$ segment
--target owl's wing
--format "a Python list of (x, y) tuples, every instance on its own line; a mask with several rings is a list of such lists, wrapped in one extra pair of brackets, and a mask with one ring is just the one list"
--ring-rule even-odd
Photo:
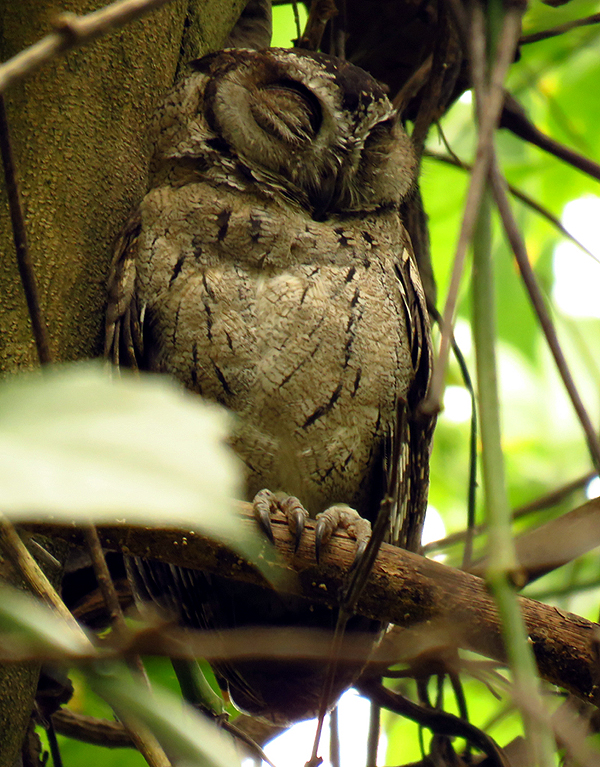
[[(432, 346), (428, 312), (423, 288), (411, 247), (407, 245), (396, 265), (396, 271), (404, 301), (414, 374), (414, 378), (405, 403), (400, 404), (391, 439), (391, 459), (387, 468), (388, 482), (388, 491), (392, 497), (398, 499), (397, 507), (391, 525), (391, 542), (409, 550), (418, 551), (426, 512), (429, 478), (429, 462), (433, 432), (436, 418), (422, 413), (420, 407), (427, 393), (432, 369)], [(396, 471), (393, 470), (392, 461), (397, 462)]]
[(117, 366), (122, 365), (136, 369), (140, 367), (143, 351), (142, 327), (144, 307), (139, 306), (135, 289), (136, 277), (136, 260), (138, 244), (141, 228), (141, 215), (138, 210), (128, 221), (118, 238), (108, 280), (108, 302), (105, 323), (105, 342), (104, 355)]

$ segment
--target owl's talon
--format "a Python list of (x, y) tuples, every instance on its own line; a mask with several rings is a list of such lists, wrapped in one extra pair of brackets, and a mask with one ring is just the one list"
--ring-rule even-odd
[(256, 515), (257, 520), (262, 530), (269, 540), (270, 542), (274, 544), (274, 538), (271, 523), (270, 516), (268, 512), (261, 512)]
[(305, 521), (309, 514), (297, 497), (292, 496), (288, 496), (279, 502), (279, 507), (286, 517), (290, 531), (294, 537), (295, 543), (294, 552), (296, 553), (299, 547), (302, 537), (305, 525)]
[(325, 511), (317, 515), (317, 523), (315, 533), (315, 555), (318, 563), (322, 545), (326, 543), (337, 529), (345, 529), (349, 536), (357, 541), (357, 549), (351, 570), (357, 565), (363, 554), (371, 535), (371, 525), (369, 521), (361, 517), (357, 511), (346, 505), (340, 504), (329, 508)]
[(315, 529), (315, 557), (318, 564), (319, 562), (322, 545), (327, 542), (331, 536), (331, 532), (328, 532), (328, 526), (327, 521), (323, 518), (318, 518), (318, 520)]
[(275, 544), (271, 522), (271, 515), (278, 507), (277, 499), (274, 493), (264, 488), (256, 494), (253, 500), (253, 510), (255, 518), (260, 527), (271, 543)]
[(354, 559), (350, 568), (349, 572), (353, 572), (356, 568), (360, 562), (363, 556), (366, 549), (368, 543), (368, 539), (363, 539), (358, 541)]
[(298, 549), (302, 538), (305, 525), (305, 520), (310, 516), (297, 497), (277, 494), (267, 489), (263, 489), (254, 496), (253, 503), (254, 515), (258, 523), (271, 542), (274, 543), (274, 539), (271, 521), (272, 514), (279, 511), (285, 515), (289, 529), (295, 541), (295, 553)]
[(295, 523), (295, 538), (294, 553), (297, 552), (300, 544), (304, 529), (305, 523), (305, 515), (300, 512), (296, 512), (294, 517)]

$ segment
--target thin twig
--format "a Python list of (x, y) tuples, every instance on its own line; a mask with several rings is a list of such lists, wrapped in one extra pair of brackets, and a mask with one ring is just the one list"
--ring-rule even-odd
[(596, 180), (600, 180), (600, 165), (589, 158), (564, 145), (540, 131), (527, 116), (524, 109), (511, 94), (506, 93), (504, 109), (501, 116), (500, 127), (507, 129), (520, 138), (540, 148), (571, 166), (585, 173)]
[(506, 767), (508, 763), (501, 748), (485, 733), (473, 725), (452, 714), (416, 704), (398, 693), (384, 687), (379, 681), (370, 679), (365, 676), (355, 685), (361, 694), (380, 705), (429, 729), (434, 733), (465, 738), (488, 756), (491, 764), (497, 767)]
[(395, 96), (392, 101), (393, 106), (401, 114), (408, 103), (420, 90), (427, 81), (431, 72), (433, 61), (433, 56), (431, 53), (420, 66), (412, 74)]
[(468, 52), (470, 43), (469, 26), (469, 22), (466, 11), (465, 5), (459, 0), (447, 0), (447, 7), (453, 20), (456, 30), (458, 34), (462, 50)]
[[(122, 636), (128, 633), (127, 626), (117, 593), (109, 570), (106, 561), (96, 527), (91, 523), (82, 527), (95, 575), (107, 609), (109, 614), (110, 623), (116, 633)], [(150, 683), (142, 661), (139, 655), (133, 655), (126, 660), (132, 672), (150, 689)]]
[(567, 597), (575, 594), (579, 596), (586, 591), (597, 590), (599, 585), (598, 575), (594, 575), (591, 579), (583, 581), (578, 581), (562, 586), (556, 586), (537, 591), (533, 589), (528, 590), (528, 596), (531, 598), (541, 602), (549, 602), (562, 597)]
[(11, 522), (7, 518), (0, 514), (0, 547), (15, 568), (33, 592), (56, 611), (69, 625), (72, 630), (77, 634), (81, 641), (90, 646), (90, 651), (94, 653), (94, 649), (89, 640), (35, 560), (24, 545)]
[(65, 708), (61, 708), (51, 716), (56, 731), (64, 736), (95, 745), (100, 745), (107, 748), (132, 748), (133, 744), (127, 731), (121, 723), (92, 717), (73, 712)]
[(532, 43), (560, 35), (573, 29), (583, 26), (592, 25), (600, 23), (600, 12), (587, 17), (569, 21), (555, 27), (542, 31), (521, 36), (519, 43), (521, 45)]
[(262, 748), (251, 736), (240, 729), (234, 724), (224, 720), (220, 724), (223, 730), (227, 732), (244, 744), (252, 755), (262, 762), (264, 762), (271, 767), (275, 767), (274, 763), (270, 760)]
[(304, 31), (297, 43), (297, 47), (310, 50), (318, 50), (320, 46), (327, 24), (338, 12), (336, 5), (335, 0), (315, 0), (311, 5)]
[(4, 97), (0, 92), (0, 146), (16, 254), (16, 259), (27, 304), (39, 361), (42, 365), (52, 362), (47, 333), (46, 322), (41, 309), (33, 265), (28, 247), (23, 213), (21, 205), (15, 166), (10, 139), (8, 122)]
[[(466, 166), (453, 150), (446, 136), (439, 119), (436, 123), (436, 127), (438, 131), (439, 137), (443, 144), (450, 158), (454, 160), (457, 167), (466, 168)], [(447, 156), (445, 156), (432, 150), (424, 150), (423, 155), (435, 158), (442, 158)], [(468, 169), (472, 172), (472, 164)]]
[[(475, 523), (476, 515), (477, 467), (477, 434), (478, 430), (477, 413), (477, 406), (475, 392), (467, 363), (453, 333), (451, 342), (454, 355), (459, 366), (465, 387), (470, 395), (471, 403), (470, 435), (469, 446), (469, 469), (467, 507), (467, 528), (462, 533), (465, 544), (463, 555), (462, 569), (468, 570), (471, 562), (473, 549), (473, 541), (477, 527)], [(441, 316), (435, 307), (428, 305), (429, 312), (440, 326), (443, 321)]]
[[(549, 767), (553, 762), (553, 741), (551, 732), (542, 718), (533, 715), (531, 708), (542, 711), (542, 705), (537, 692), (538, 675), (534, 655), (528, 640), (528, 632), (518, 602), (513, 582), (518, 570), (518, 561), (511, 533), (511, 518), (506, 486), (500, 422), (496, 346), (496, 322), (494, 278), (491, 250), (491, 210), (488, 175), (495, 162), (495, 152), (492, 132), (489, 143), (489, 162), (483, 183), (473, 242), (473, 331), (475, 343), (479, 413), (482, 446), (482, 472), (485, 495), (486, 518), (489, 526), (486, 580), (498, 609), (504, 642), (516, 692), (523, 699), (518, 701), (528, 747), (528, 756), (542, 767)], [(500, 34), (495, 34), (494, 11), (501, 13), (500, 3), (490, 10), (483, 21), (483, 7), (476, 2), (473, 6), (473, 38), (477, 38), (484, 29), (492, 52), (482, 58), (482, 45), (472, 47), (472, 66), (476, 111), (481, 133), (493, 97), (500, 101), (498, 116), (504, 101), (503, 83), (496, 80), (493, 73), (509, 48), (513, 56), (516, 39), (509, 39), (505, 33), (507, 20), (512, 16), (517, 28), (512, 30), (518, 38), (523, 7), (507, 8)], [(526, 696), (532, 707), (525, 705)], [(489, 78), (485, 74), (491, 70)]]
[(504, 182), (497, 166), (493, 164), (491, 172), (491, 182), (496, 203), (508, 238), (519, 267), (525, 285), (563, 382), (584, 432), (595, 468), (600, 471), (600, 443), (597, 432), (592, 423), (574, 382), (565, 357), (560, 346), (552, 320), (528, 257), (526, 247), (513, 216), (506, 194)]
[[(535, 499), (513, 511), (511, 519), (515, 520), (532, 513), (546, 509), (556, 505), (573, 493), (584, 488), (597, 475), (597, 471), (591, 471), (579, 478)], [(463, 530), (427, 544), (423, 548), (423, 553), (426, 554), (446, 548), (465, 540), (467, 534), (467, 530)], [(486, 531), (486, 524), (478, 524), (473, 529), (473, 534), (479, 535)]]
[(149, 767), (173, 767), (159, 742), (154, 735), (146, 725), (132, 719), (121, 711), (119, 715), (135, 747), (144, 758)]
[(575, 491), (583, 489), (589, 482), (597, 476), (597, 471), (591, 471), (586, 474), (528, 503), (515, 510), (513, 514), (513, 519), (517, 519), (534, 512), (545, 509), (558, 504)]
[(83, 16), (67, 13), (61, 15), (57, 20), (54, 31), (0, 65), (0, 92), (39, 68), (58, 55), (99, 37), (165, 4), (171, 0), (119, 0), (99, 10)]
[(116, 630), (126, 632), (127, 628), (119, 600), (102, 549), (96, 528), (91, 523), (82, 527), (95, 575), (107, 609), (109, 614), (109, 620)]
[[(440, 407), (452, 331), (467, 248), (471, 240), (492, 157), (494, 131), (497, 127), (504, 100), (504, 80), (512, 62), (519, 35), (522, 9), (511, 5), (506, 12), (498, 43), (498, 56), (491, 72), (489, 94), (482, 109), (476, 156), (468, 192), (447, 299), (443, 314), (443, 328), (438, 356), (434, 368), (429, 396), (426, 405), (429, 412), (437, 412)], [(481, 18), (477, 25), (474, 20), (471, 35), (474, 60), (485, 58), (485, 39), (484, 22)], [(472, 65), (473, 82), (482, 80), (484, 70), (479, 66)], [(475, 52), (477, 45), (482, 49)]]
[[(559, 219), (555, 216), (546, 208), (517, 188), (510, 184), (507, 184), (507, 188), (511, 195), (536, 212), (544, 218), (562, 234), (566, 238), (572, 242), (595, 261), (600, 263), (600, 258), (585, 246), (565, 228)], [(431, 150), (425, 150), (424, 155), (442, 163), (471, 172), (473, 165), (463, 161), (455, 155), (451, 156), (447, 156)]]
[(63, 767), (63, 762), (58, 742), (52, 721), (50, 718), (47, 724), (46, 731), (53, 767)]
[(300, 39), (302, 32), (300, 22), (300, 17), (298, 7), (298, 0), (292, 0), (292, 5), (295, 25), (297, 38), (295, 42), (296, 42)]

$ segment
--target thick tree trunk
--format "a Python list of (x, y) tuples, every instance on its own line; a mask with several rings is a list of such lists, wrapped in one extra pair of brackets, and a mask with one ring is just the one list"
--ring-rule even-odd
[[(242, 0), (174, 0), (168, 5), (91, 44), (68, 52), (6, 92), (6, 101), (29, 241), (43, 309), (46, 316), (53, 359), (59, 362), (96, 356), (101, 348), (106, 278), (113, 242), (131, 210), (145, 193), (149, 148), (145, 139), (149, 118), (184, 61), (222, 46), (244, 4)], [(9, 372), (37, 365), (26, 304), (17, 271), (5, 190), (0, 191), (0, 337), (0, 371)], [(11, 666), (0, 669), (0, 767), (13, 766), (29, 716), (38, 671), (31, 666)], [(23, 0), (17, 3), (3, 3), (0, 12), (0, 56), (4, 61), (51, 32), (57, 5)], [(99, 0), (64, 0), (62, 10), (84, 15), (103, 6)]]

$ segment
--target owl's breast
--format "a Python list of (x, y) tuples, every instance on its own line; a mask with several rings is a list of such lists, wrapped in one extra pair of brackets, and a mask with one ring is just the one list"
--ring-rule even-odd
[(313, 514), (335, 501), (360, 505), (368, 494), (374, 462), (379, 459), (382, 440), (395, 415), (397, 398), (405, 396), (413, 375), (402, 287), (394, 268), (404, 246), (402, 228), (397, 216), (364, 221), (314, 222), (302, 216), (283, 216), (275, 206), (262, 208), (250, 203), (224, 213), (188, 199), (177, 227), (172, 219), (174, 206), (154, 206), (145, 231), (146, 268), (140, 269), (140, 295), (144, 294), (153, 358), (151, 367), (174, 374), (189, 388), (224, 404), (239, 416), (233, 444), (248, 468), (248, 495), (266, 487), (297, 495)]

